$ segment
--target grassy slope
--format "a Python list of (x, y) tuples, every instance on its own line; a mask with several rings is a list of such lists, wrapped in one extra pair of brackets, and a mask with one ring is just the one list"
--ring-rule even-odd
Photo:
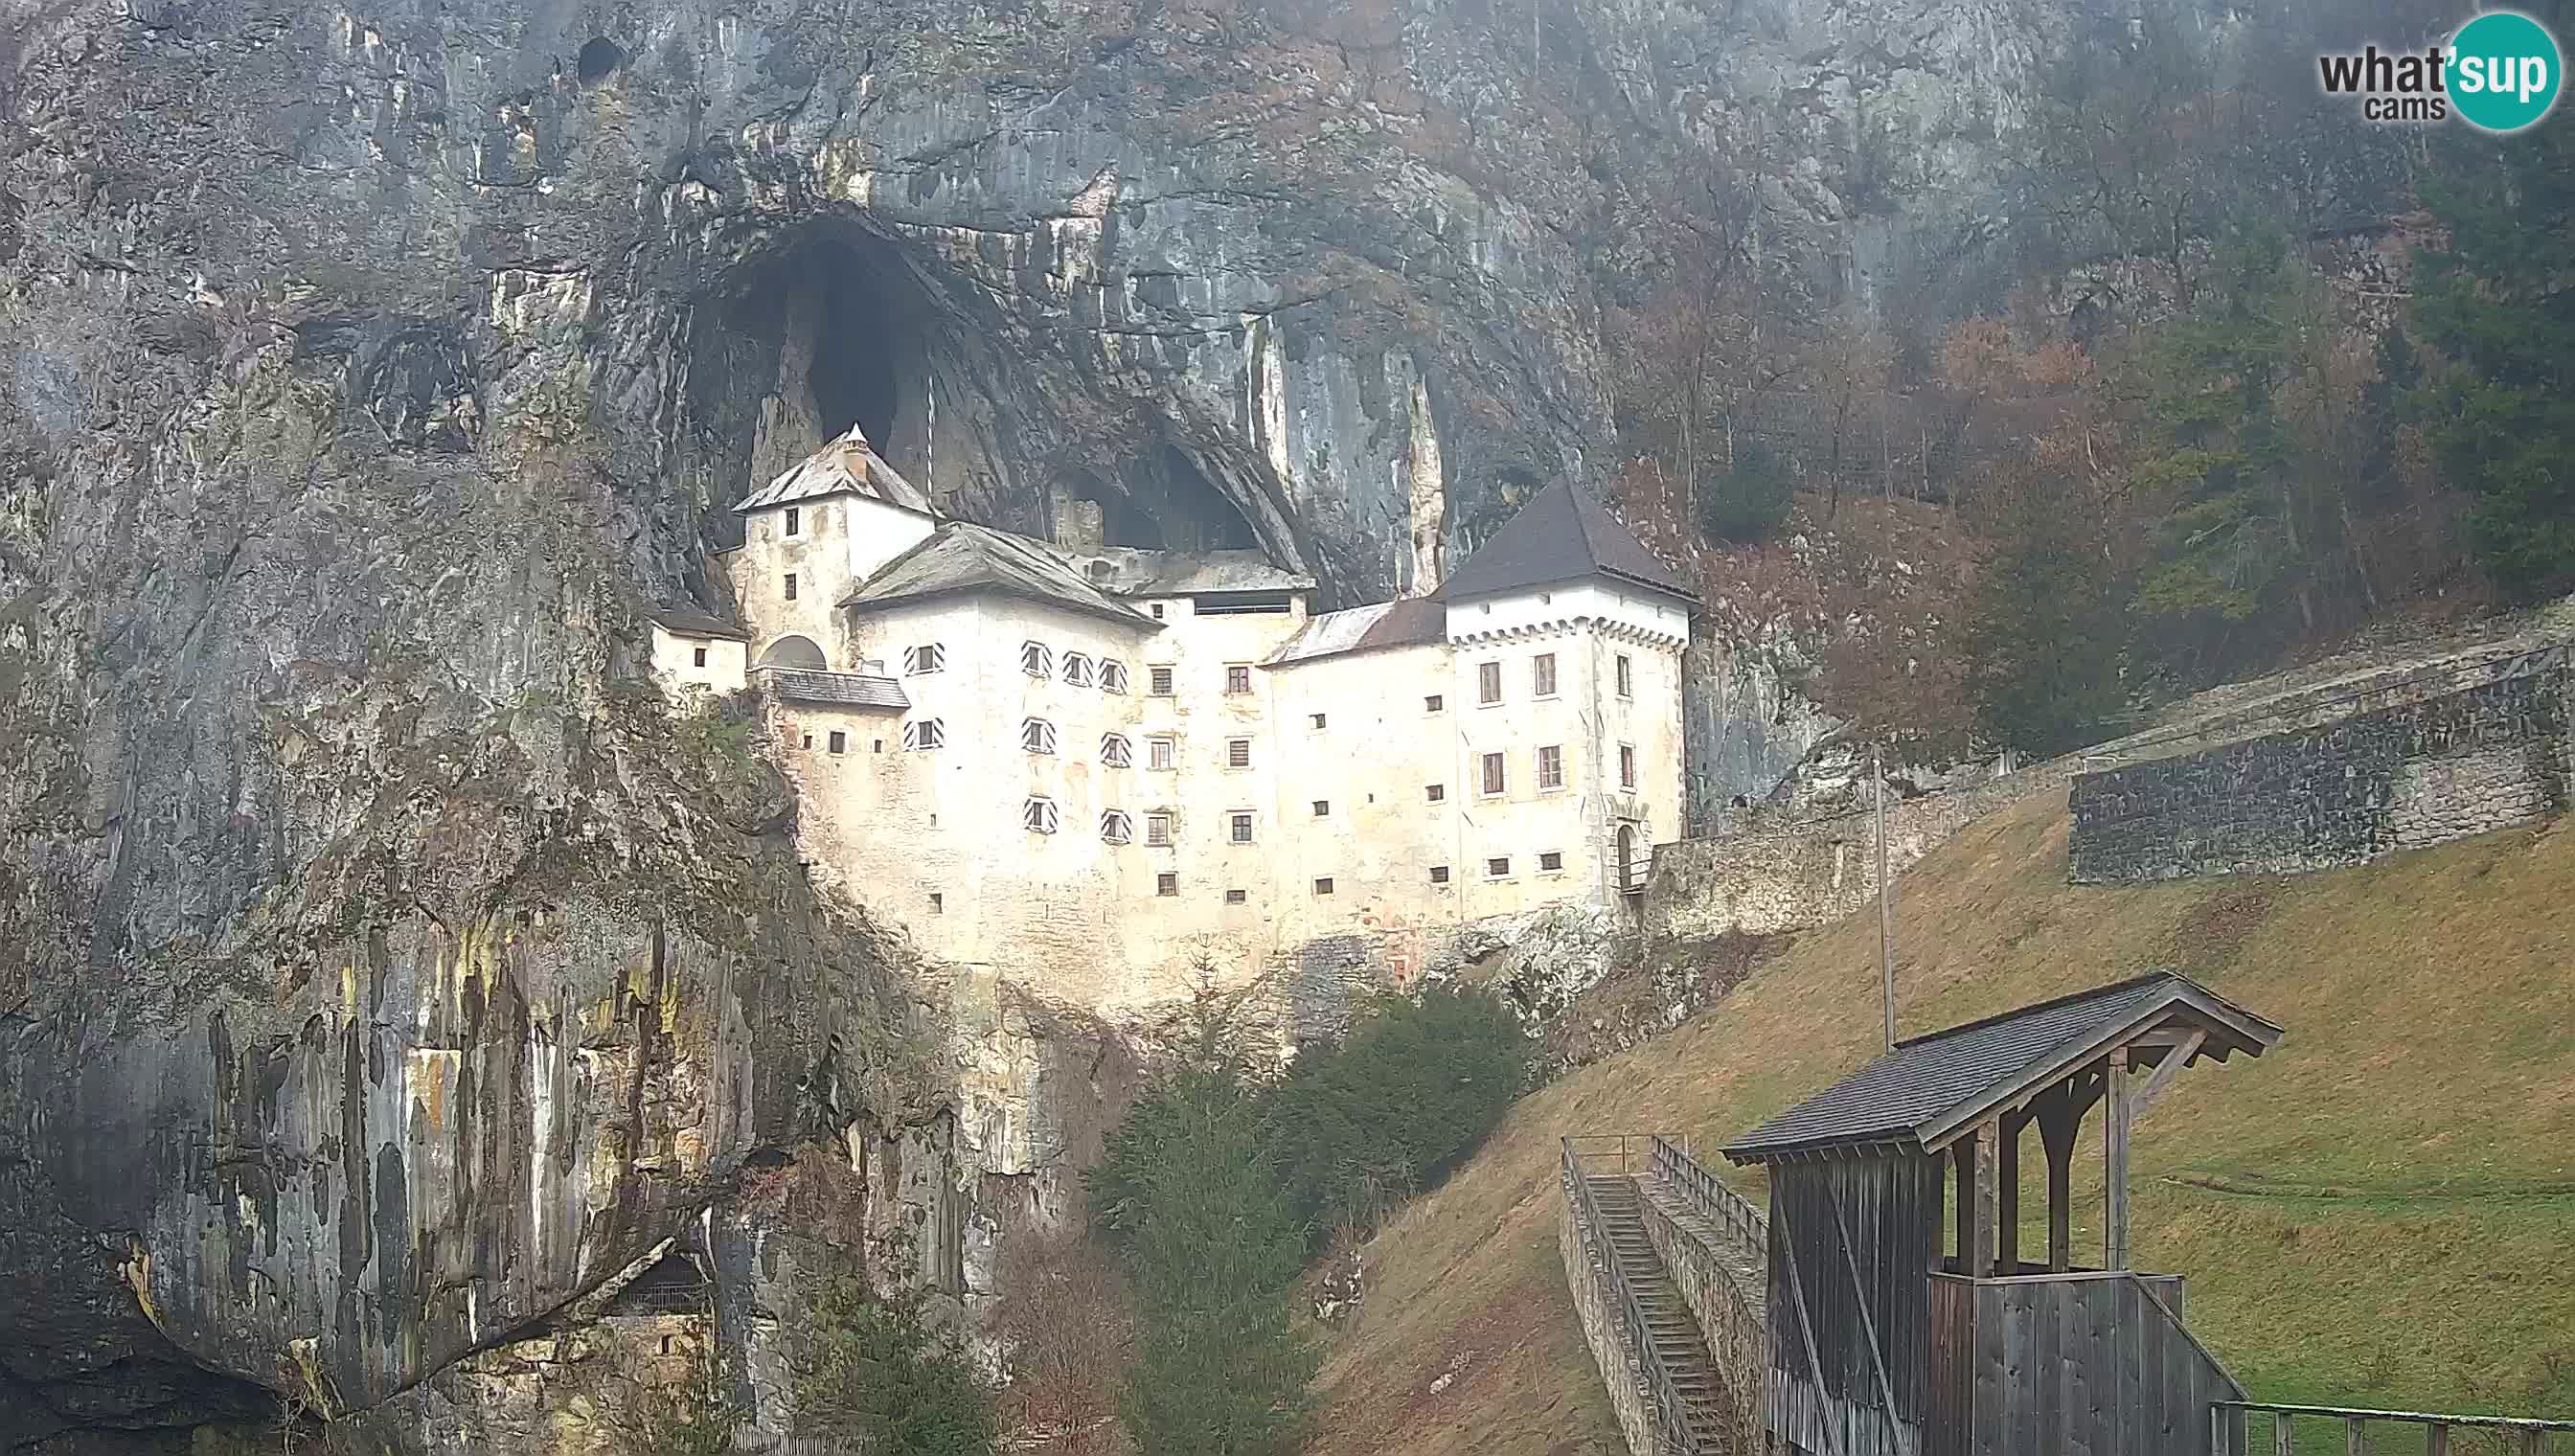
[[(2348, 1404), (2575, 1415), (2575, 822), (2500, 833), (2326, 874), (2110, 888), (2066, 885), (2064, 799), (2042, 794), (1971, 827), (1900, 881), (1898, 977), (1902, 1032), (1926, 1030), (2170, 964), (2289, 1028), (2268, 1057), (2190, 1070), (2138, 1126), (2134, 1210), (2137, 1266), (2184, 1274), (2190, 1324), (2258, 1395)], [(1554, 1248), (1556, 1136), (1573, 1131), (1678, 1130), (1708, 1147), (1867, 1059), (1880, 1037), (1874, 915), (1805, 935), (1727, 1000), (1679, 1030), (1572, 1076), (1521, 1103), (1473, 1163), (1374, 1240), (1364, 1315), (1332, 1344), (1322, 1378), (1322, 1453), (1615, 1453), (1619, 1440), (1571, 1317)], [(2076, 1241), (2100, 1237), (2097, 1117), (2076, 1164)], [(2044, 1230), (2038, 1188), (2023, 1193), (2030, 1229)], [(1462, 1356), (1458, 1378), (1436, 1398), (1426, 1387)], [(2034, 1134), (2024, 1153), (2025, 1177), (2040, 1168)], [(1760, 1196), (1758, 1174), (1732, 1169), (1739, 1185)]]

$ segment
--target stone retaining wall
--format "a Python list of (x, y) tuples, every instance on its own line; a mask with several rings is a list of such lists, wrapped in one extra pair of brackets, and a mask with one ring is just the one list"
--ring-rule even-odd
[(2079, 775), (2071, 788), (2070, 878), (2080, 883), (2147, 880), (2206, 874), (2302, 871), (2362, 861), (2393, 850), (2434, 844), (2528, 821), (2566, 806), (2569, 763), (2568, 670), (2563, 653), (2532, 656), (2516, 674), (2462, 686), (2434, 679), (2389, 706), (2215, 749)]
[[(1577, 1203), (1568, 1189), (1560, 1191), (1558, 1242), (1566, 1280), (1582, 1334), (1599, 1371), (1630, 1456), (1659, 1456), (1644, 1396), (1646, 1376), (1629, 1351), (1612, 1295), (1604, 1287), (1606, 1271), (1595, 1263), (1580, 1226)], [(1601, 1234), (1596, 1230), (1589, 1237), (1608, 1256)]]

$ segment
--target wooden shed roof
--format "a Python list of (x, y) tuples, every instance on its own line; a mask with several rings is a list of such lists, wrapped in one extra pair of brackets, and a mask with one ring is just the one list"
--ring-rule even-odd
[(1796, 1158), (1938, 1151), (1979, 1121), (2124, 1046), (2191, 1046), (2190, 1060), (2226, 1059), (2239, 1050), (2255, 1056), (2278, 1040), (2282, 1030), (2179, 974), (2167, 970), (1903, 1040), (1846, 1078), (1770, 1119), (1721, 1150), (1736, 1164)]

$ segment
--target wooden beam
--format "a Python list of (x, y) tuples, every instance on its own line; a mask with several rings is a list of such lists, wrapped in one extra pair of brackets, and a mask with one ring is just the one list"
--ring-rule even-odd
[(1975, 1135), (1978, 1150), (1976, 1157), (1976, 1210), (1977, 1236), (1975, 1277), (1990, 1277), (1994, 1271), (1995, 1231), (1998, 1227), (1997, 1204), (1997, 1182), (1998, 1154), (2002, 1136), (2000, 1118), (1994, 1118), (1980, 1124)]
[(2071, 1158), (2084, 1106), (2079, 1100), (2076, 1081), (2070, 1080), (2039, 1106), (2040, 1130), (2046, 1170), (2046, 1201), (2048, 1221), (2048, 1266), (2051, 1273), (2065, 1273), (2071, 1270), (2070, 1216), (2071, 1212), (2070, 1180)]
[(2129, 1112), (2131, 1120), (2140, 1115), (2168, 1088), (2181, 1070), (2206, 1041), (2207, 1033), (2203, 1030), (2194, 1030), (2167, 1054), (2143, 1087), (2132, 1094), (2129, 1101)]
[(2020, 1218), (2019, 1199), (2019, 1148), (2024, 1126), (2023, 1118), (2007, 1114), (1998, 1120), (1997, 1171), (1998, 1196), (1996, 1213), (1997, 1267), (2001, 1275), (2010, 1276), (2019, 1274), (2018, 1226)]
[(2104, 1161), (2105, 1183), (2104, 1269), (2114, 1271), (2129, 1269), (2129, 1136), (2131, 1123), (2125, 1050), (2114, 1050), (2106, 1061)]
[(1972, 1251), (1975, 1246), (1974, 1227), (1974, 1169), (1975, 1137), (1972, 1131), (1951, 1143), (1951, 1154), (1954, 1164), (1954, 1196), (1955, 1268), (1960, 1275), (1973, 1276)]

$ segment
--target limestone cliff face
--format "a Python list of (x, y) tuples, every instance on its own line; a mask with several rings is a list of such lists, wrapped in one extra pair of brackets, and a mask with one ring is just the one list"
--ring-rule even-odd
[[(1088, 1085), (1098, 1067), (1011, 1003), (974, 1031), (962, 1124), (899, 939), (852, 905), (816, 903), (789, 848), (792, 798), (719, 723), (674, 726), (638, 687), (642, 602), (719, 592), (708, 562), (746, 485), (854, 419), (955, 511), (1028, 530), (1069, 524), (1144, 545), (1259, 541), (1351, 601), (1415, 587), (1534, 482), (1612, 465), (1593, 323), (1600, 291), (1648, 268), (1621, 249), (1636, 183), (1753, 114), (1804, 139), (1812, 161), (1784, 179), (1823, 256), (1888, 257), (1974, 199), (1871, 201), (1885, 158), (1938, 183), (1988, 134), (2020, 64), (2013, 0), (1397, 5), (639, 0), (618, 6), (490, 0), (0, 0), (0, 1444), (60, 1450), (305, 1404), (402, 1446), (474, 1445), (455, 1370), (735, 1202), (746, 1166), (830, 1147), (877, 1201), (1030, 1172), (1080, 1141), (1043, 1117), (1039, 1150), (973, 1089)], [(943, 1204), (963, 1271), (991, 1230)], [(757, 1282), (780, 1261), (702, 1231)]]

